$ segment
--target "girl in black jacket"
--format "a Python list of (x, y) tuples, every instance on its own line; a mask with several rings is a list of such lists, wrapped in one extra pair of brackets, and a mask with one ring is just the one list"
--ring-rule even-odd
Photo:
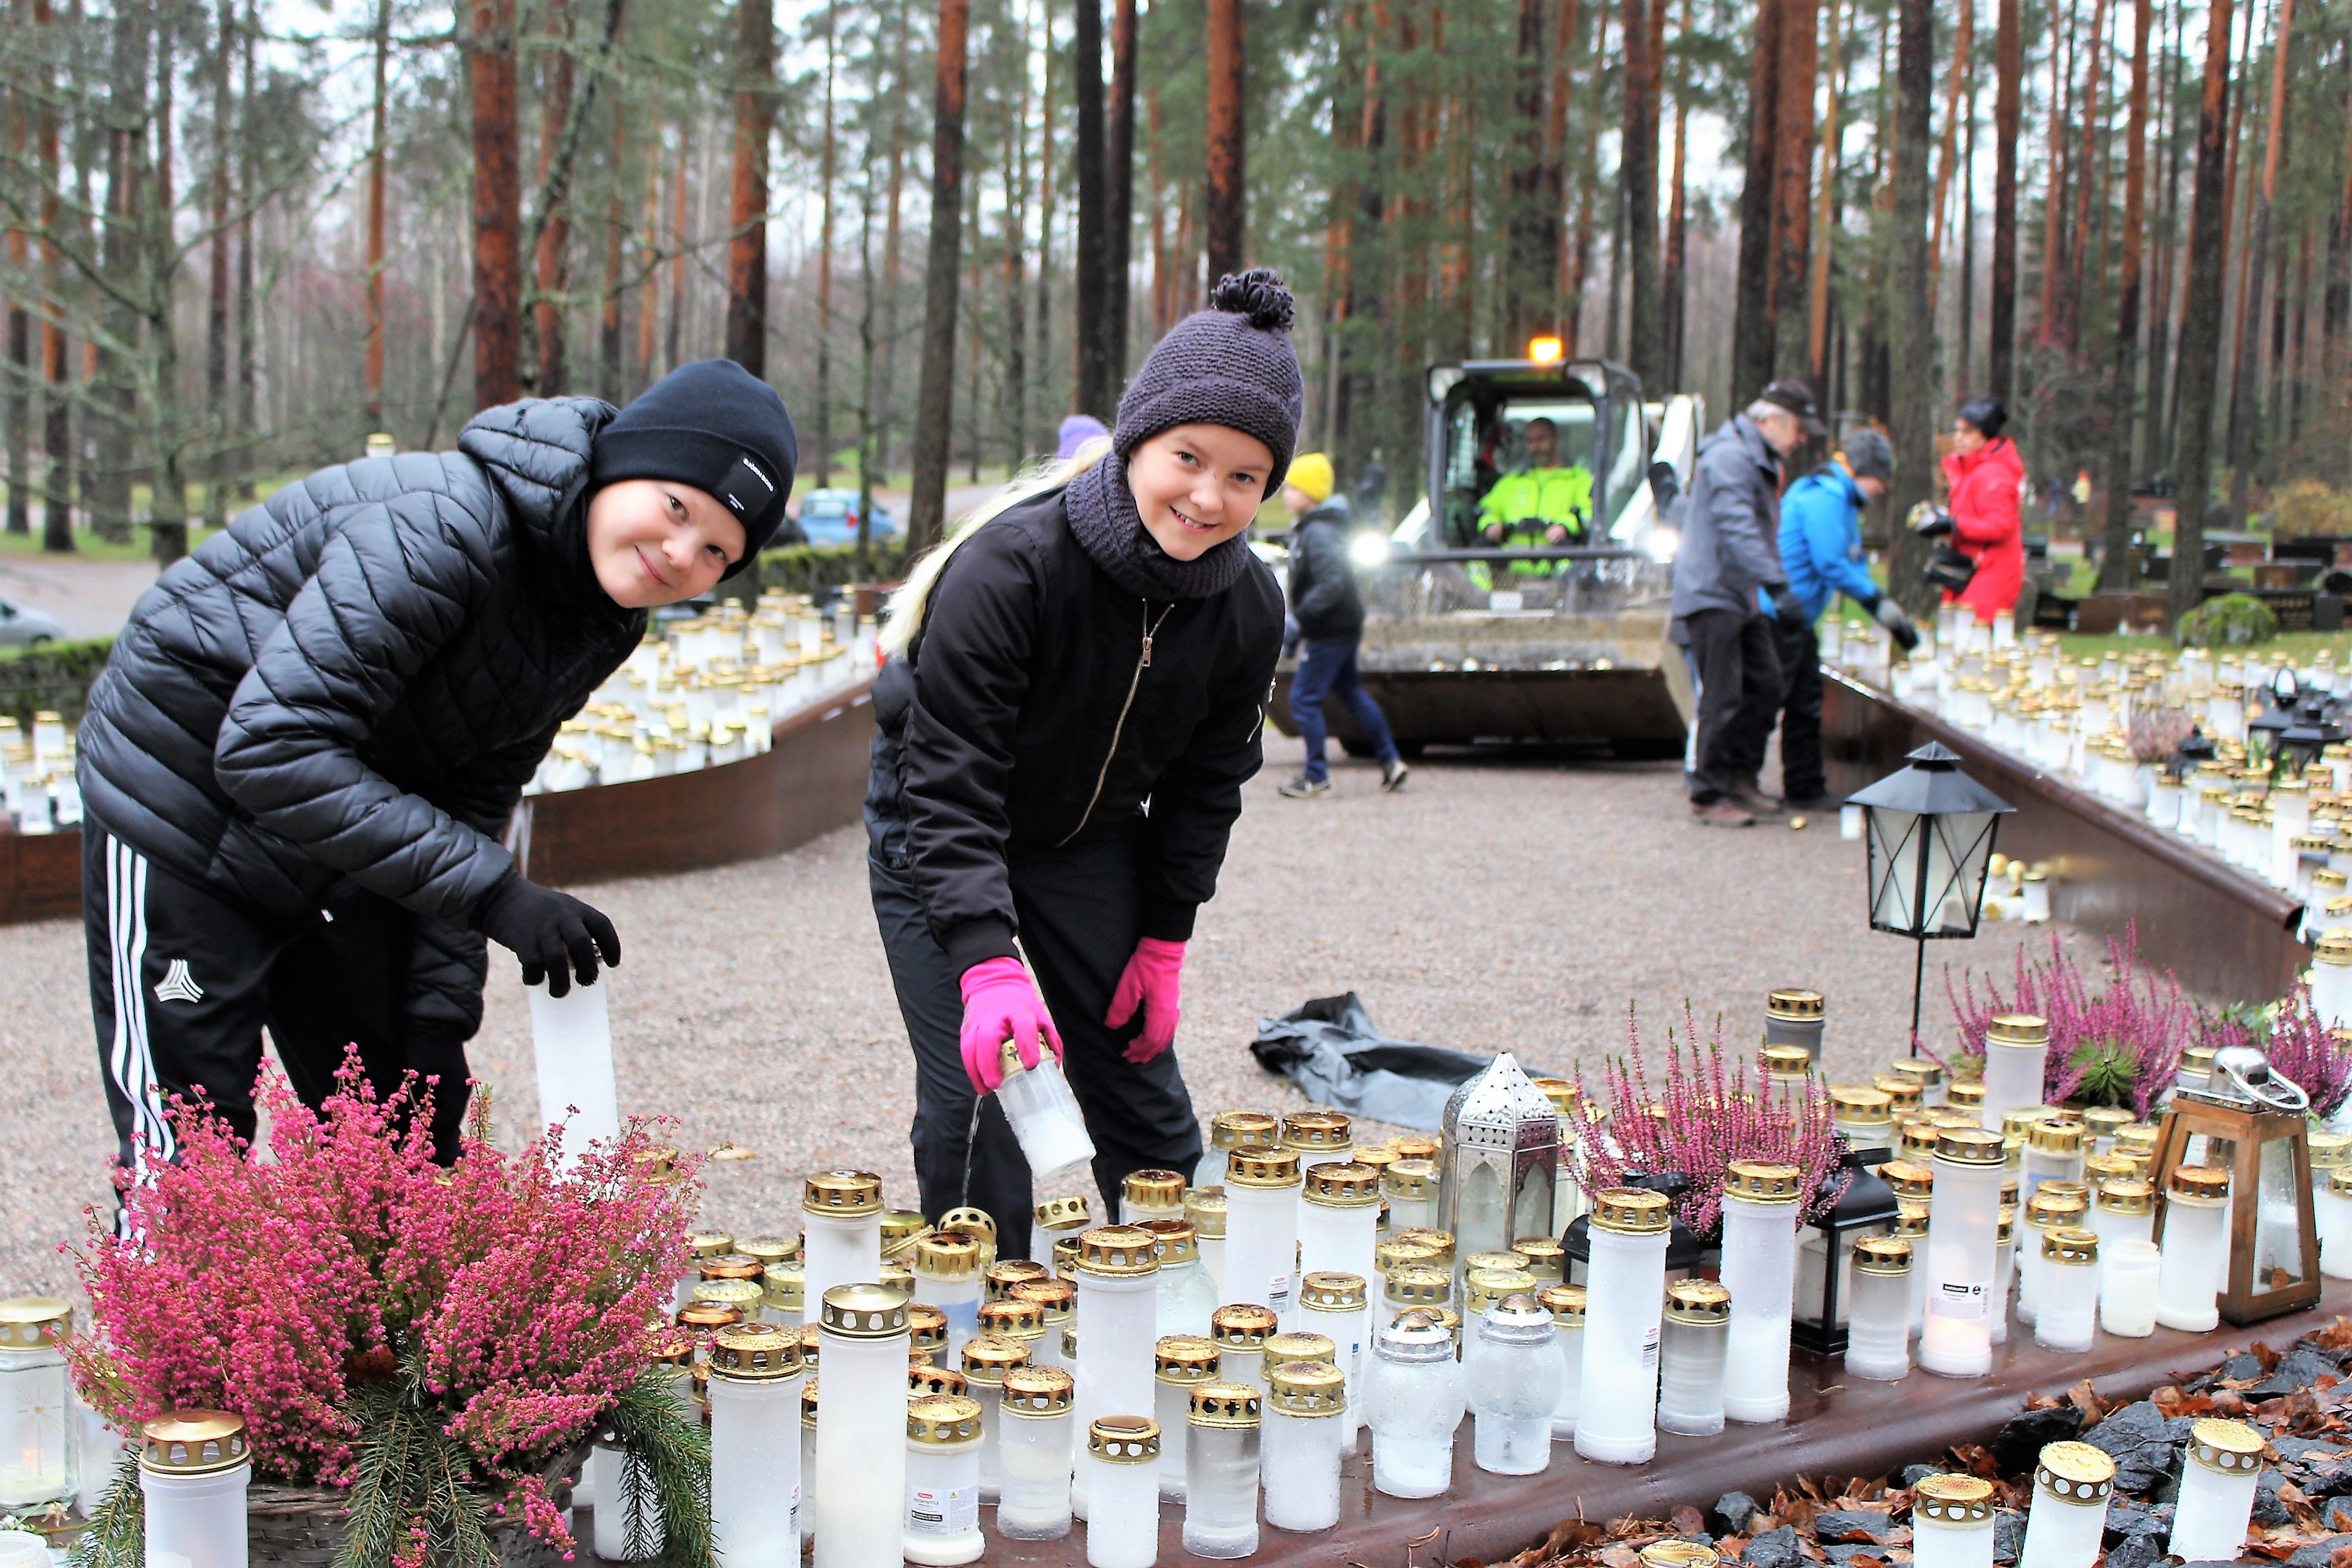
[(1031, 1176), (996, 1102), (1001, 1044), (1011, 1038), (1028, 1066), (1047, 1048), (1060, 1054), (1097, 1150), (1094, 1176), (1108, 1203), (1135, 1168), (1192, 1169), (1203, 1145), (1174, 1056), (1182, 957), (1198, 905), (1212, 896), (1244, 784), (1261, 766), (1260, 727), (1281, 640), (1280, 589), (1240, 536), (1288, 465), (1301, 411), (1302, 380), (1287, 335), (1293, 303), (1277, 277), (1263, 270), (1220, 280), (1209, 309), (1184, 319), (1157, 345), (1122, 399), (1112, 437), (1002, 496), (919, 565), (890, 607), (867, 807), (871, 891), (917, 1065), (914, 1162), (927, 1215), (971, 1203), (995, 1217), (1003, 1256), (1027, 1252)]
[(590, 397), (531, 400), (482, 412), (461, 432), (457, 453), (380, 457), (323, 470), (284, 488), (162, 575), (136, 606), (91, 694), (79, 736), (89, 968), (103, 1079), (123, 1165), (173, 1153), (163, 1097), (202, 1091), (244, 1137), (256, 1129), (251, 1094), (266, 1025), (296, 1090), (317, 1104), (353, 1042), (380, 1092), (410, 1070), (436, 1077), (434, 1131), (440, 1157), (452, 1159), (467, 1095), (464, 1043), (479, 1026), (488, 936), (519, 955), (524, 978), (560, 994), (620, 958), (613, 925), (588, 904), (528, 882), (498, 840), (554, 733), (643, 638), (649, 608), (698, 596), (747, 562), (782, 521), (797, 455), (782, 399), (735, 364), (717, 360), (681, 367), (621, 413)]

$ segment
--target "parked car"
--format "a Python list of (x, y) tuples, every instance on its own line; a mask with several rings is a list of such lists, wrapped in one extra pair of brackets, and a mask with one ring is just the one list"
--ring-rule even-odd
[(52, 642), (64, 640), (65, 634), (61, 622), (47, 614), (0, 601), (0, 646), (38, 647)]
[[(801, 502), (796, 521), (807, 543), (814, 545), (855, 544), (858, 531), (858, 492), (854, 489), (822, 489), (810, 492)], [(873, 504), (869, 541), (879, 542), (895, 536), (895, 521), (889, 509), (877, 500)]]

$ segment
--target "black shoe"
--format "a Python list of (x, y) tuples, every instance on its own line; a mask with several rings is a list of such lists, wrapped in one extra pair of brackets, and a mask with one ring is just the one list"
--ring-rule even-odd
[(1307, 799), (1328, 794), (1332, 788), (1328, 779), (1314, 779), (1303, 773), (1293, 779), (1279, 786), (1277, 793), (1285, 797), (1294, 799)]
[(1392, 792), (1399, 790), (1406, 784), (1410, 770), (1401, 757), (1391, 757), (1381, 764), (1381, 787), (1384, 791)]
[(1811, 814), (1824, 814), (1838, 811), (1844, 803), (1842, 798), (1823, 793), (1805, 797), (1789, 796), (1784, 799), (1785, 809), (1790, 811)]

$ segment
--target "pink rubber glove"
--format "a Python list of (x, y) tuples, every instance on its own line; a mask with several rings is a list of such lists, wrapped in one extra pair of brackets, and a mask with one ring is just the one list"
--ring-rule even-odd
[(966, 1072), (977, 1094), (992, 1093), (1003, 1084), (1002, 1046), (1009, 1039), (1014, 1041), (1021, 1064), (1026, 1069), (1035, 1069), (1042, 1058), (1042, 1042), (1050, 1044), (1058, 1060), (1064, 1048), (1032, 979), (1018, 958), (999, 956), (965, 969), (959, 984), (965, 1009), (959, 1039)]
[(1144, 1015), (1141, 1033), (1124, 1051), (1126, 1061), (1139, 1066), (1152, 1060), (1171, 1047), (1181, 1018), (1181, 976), (1186, 944), (1147, 937), (1140, 939), (1117, 985), (1105, 1024), (1115, 1029), (1129, 1023), (1140, 1006)]

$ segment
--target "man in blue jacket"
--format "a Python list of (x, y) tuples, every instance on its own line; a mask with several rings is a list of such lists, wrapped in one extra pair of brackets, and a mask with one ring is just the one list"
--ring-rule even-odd
[(1794, 483), (1781, 498), (1778, 545), (1790, 591), (1801, 604), (1801, 618), (1777, 618), (1775, 632), (1784, 684), (1780, 721), (1783, 799), (1790, 810), (1822, 811), (1840, 804), (1826, 790), (1821, 737), (1822, 686), (1815, 624), (1840, 592), (1874, 616), (1906, 651), (1918, 641), (1901, 606), (1872, 579), (1862, 545), (1860, 521), (1863, 507), (1884, 497), (1892, 476), (1894, 456), (1887, 438), (1867, 426), (1852, 432), (1831, 460)]

